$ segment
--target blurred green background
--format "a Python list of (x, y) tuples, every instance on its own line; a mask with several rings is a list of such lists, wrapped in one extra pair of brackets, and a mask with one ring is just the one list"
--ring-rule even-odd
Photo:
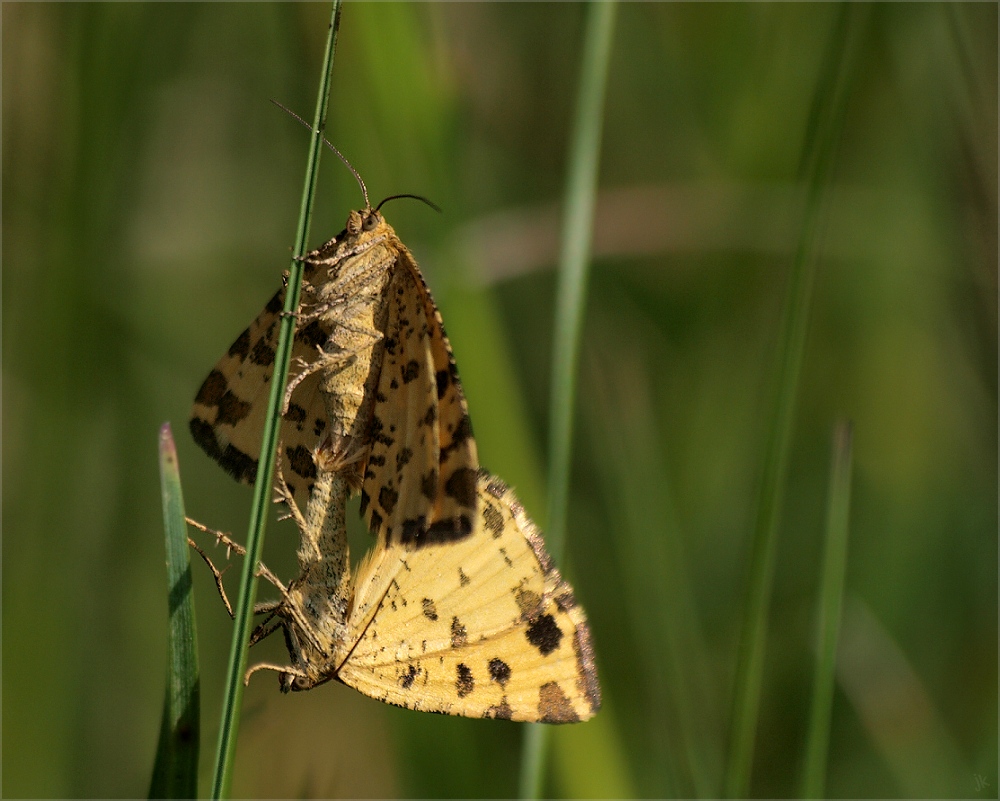
[[(273, 97), (311, 118), (329, 8), (324, 4), (3, 4), (3, 795), (10, 796), (139, 796), (148, 788), (163, 695), (167, 598), (156, 451), (158, 425), (173, 422), (189, 514), (244, 538), (251, 491), (230, 481), (192, 442), (185, 428), (191, 400), (206, 372), (273, 293), (290, 256), (308, 142), (305, 131), (266, 101)], [(567, 553), (562, 563), (592, 621), (605, 706), (591, 723), (555, 729), (547, 794), (586, 797), (719, 796), (729, 734), (736, 653), (786, 280), (801, 228), (803, 188), (796, 183), (823, 52), (838, 8), (828, 4), (630, 4), (620, 7), (609, 79), (592, 279), (583, 337)], [(855, 421), (854, 494), (827, 784), (828, 795), (997, 797), (997, 14), (996, 4), (885, 4), (868, 14), (824, 224), (781, 524), (752, 794), (798, 794), (814, 657), (816, 603), (833, 425), (843, 415)], [(420, 261), (446, 321), (470, 403), (483, 463), (508, 481), (544, 527), (548, 386), (560, 204), (585, 15), (579, 4), (365, 4), (345, 6), (334, 73), (329, 135), (363, 174), (373, 198), (416, 191), (442, 205), (443, 216), (405, 200), (388, 207), (389, 220)], [(508, 796), (516, 792), (522, 728), (516, 724), (417, 714), (381, 705), (337, 684), (286, 697), (263, 677), (246, 692), (234, 791), (239, 796)], [(213, 757), (230, 625), (207, 572), (196, 562), (206, 777)], [(311, 242), (337, 233), (361, 194), (343, 165), (325, 154)], [(287, 523), (270, 526), (264, 559), (282, 576), (293, 576), (296, 535)], [(279, 637), (251, 654), (252, 660), (282, 657)]]

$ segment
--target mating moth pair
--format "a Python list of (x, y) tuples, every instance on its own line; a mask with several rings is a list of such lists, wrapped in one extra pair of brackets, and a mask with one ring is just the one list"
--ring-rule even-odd
[[(480, 467), (466, 403), (442, 320), (414, 259), (378, 210), (367, 207), (349, 214), (345, 230), (306, 257), (278, 458), (278, 494), (300, 529), (299, 576), (286, 587), (269, 572), (262, 573), (278, 587), (281, 598), (265, 606), (283, 627), (291, 664), (254, 666), (279, 671), (282, 690), (305, 690), (333, 678), (379, 700), (413, 709), (459, 715), (528, 721), (569, 722), (589, 719), (601, 705), (589, 628), (583, 611), (547, 555), (540, 535), (511, 490)], [(284, 294), (281, 289), (217, 364), (197, 392), (190, 427), (197, 443), (238, 481), (254, 482)], [(361, 492), (361, 512), (375, 543), (352, 575), (345, 532), (344, 503), (352, 492)]]

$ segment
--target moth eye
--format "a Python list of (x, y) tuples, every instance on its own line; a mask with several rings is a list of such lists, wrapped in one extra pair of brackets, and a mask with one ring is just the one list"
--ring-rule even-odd
[(377, 213), (373, 212), (364, 219), (363, 226), (363, 230), (369, 231), (375, 228), (379, 220), (379, 216)]

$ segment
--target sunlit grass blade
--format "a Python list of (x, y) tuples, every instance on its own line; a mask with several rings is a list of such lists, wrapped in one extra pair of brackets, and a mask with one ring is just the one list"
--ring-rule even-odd
[(165, 534), (169, 616), (168, 635), (168, 670), (159, 740), (149, 792), (149, 798), (194, 798), (197, 794), (197, 775), (200, 741), (200, 685), (194, 605), (185, 514), (176, 449), (169, 422), (161, 427), (159, 438), (159, 457)]
[[(247, 645), (251, 632), (256, 592), (255, 573), (261, 552), (271, 496), (275, 454), (280, 424), (280, 409), (285, 390), (295, 324), (292, 313), (297, 309), (301, 287), (302, 263), (293, 257), (290, 267), (284, 309), (275, 357), (273, 377), (246, 544), (247, 553), (243, 563), (240, 589), (235, 607), (235, 616), (212, 791), (213, 798), (229, 797), (247, 658)], [(341, 0), (334, 0), (316, 106), (294, 250), (296, 256), (305, 254), (322, 146), (322, 134), (325, 129), (330, 85), (341, 9)]]
[(838, 639), (840, 625), (848, 541), (852, 460), (852, 426), (847, 420), (837, 424), (834, 434), (825, 546), (817, 616), (818, 648), (809, 726), (806, 746), (802, 793), (804, 798), (823, 798), (824, 794)]
[[(582, 327), (597, 189), (605, 92), (615, 25), (616, 2), (593, 2), (588, 5), (580, 84), (569, 155), (568, 174), (560, 256), (554, 343), (552, 391), (550, 406), (549, 496), (546, 539), (548, 550), (558, 564), (565, 538), (571, 447), (580, 334)], [(544, 724), (532, 724), (526, 732), (522, 755), (520, 798), (538, 798), (542, 790), (548, 736)]]
[(753, 537), (748, 587), (738, 652), (725, 793), (730, 798), (745, 797), (748, 793), (758, 719), (779, 516), (783, 501), (797, 390), (806, 336), (816, 260), (814, 252), (824, 216), (824, 201), (851, 91), (854, 63), (864, 31), (867, 9), (853, 4), (839, 6), (814, 99), (804, 142), (801, 175), (807, 189), (803, 223), (790, 275), (779, 343), (762, 472)]

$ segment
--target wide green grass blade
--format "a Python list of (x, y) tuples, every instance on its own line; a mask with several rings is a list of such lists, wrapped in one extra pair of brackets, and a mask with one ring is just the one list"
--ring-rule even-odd
[[(565, 536), (568, 499), (570, 462), (580, 336), (586, 299), (587, 280), (596, 201), (605, 92), (610, 61), (617, 4), (609, 1), (592, 3), (588, 6), (580, 85), (571, 143), (560, 256), (554, 343), (552, 393), (550, 407), (549, 499), (546, 541), (549, 552), (557, 563), (561, 558)], [(545, 770), (548, 733), (545, 724), (531, 724), (527, 730), (523, 747), (520, 786), (520, 798), (539, 798)]]
[(852, 427), (849, 421), (841, 421), (835, 428), (826, 531), (826, 540), (818, 605), (818, 648), (804, 769), (802, 794), (804, 798), (823, 798), (824, 792), (835, 675), (836, 658), (846, 569), (851, 489), (852, 451)]
[[(230, 654), (212, 791), (213, 798), (226, 798), (230, 793), (237, 735), (247, 659), (247, 645), (251, 632), (256, 593), (256, 570), (262, 548), (271, 495), (275, 454), (280, 424), (280, 409), (285, 390), (295, 323), (292, 313), (298, 308), (303, 264), (294, 257), (290, 265), (284, 310), (289, 313), (282, 316), (260, 460), (255, 486), (240, 587), (235, 608), (235, 622)], [(325, 129), (330, 85), (341, 9), (341, 0), (334, 0), (315, 112), (294, 251), (297, 256), (305, 253), (322, 148), (322, 134)]]
[(194, 605), (186, 522), (176, 449), (169, 423), (163, 423), (159, 438), (159, 457), (165, 533), (169, 620), (168, 631), (168, 672), (158, 747), (148, 797), (153, 798), (194, 798), (197, 794), (197, 775), (200, 741), (200, 685)]
[(784, 495), (796, 397), (805, 343), (816, 261), (814, 252), (824, 216), (824, 203), (852, 84), (854, 60), (865, 28), (866, 8), (844, 3), (838, 10), (814, 99), (804, 143), (801, 174), (807, 190), (803, 224), (789, 279), (788, 290), (778, 349), (778, 366), (773, 385), (773, 395), (753, 539), (748, 591), (739, 646), (725, 790), (725, 796), (736, 799), (748, 794), (758, 720), (779, 517)]

